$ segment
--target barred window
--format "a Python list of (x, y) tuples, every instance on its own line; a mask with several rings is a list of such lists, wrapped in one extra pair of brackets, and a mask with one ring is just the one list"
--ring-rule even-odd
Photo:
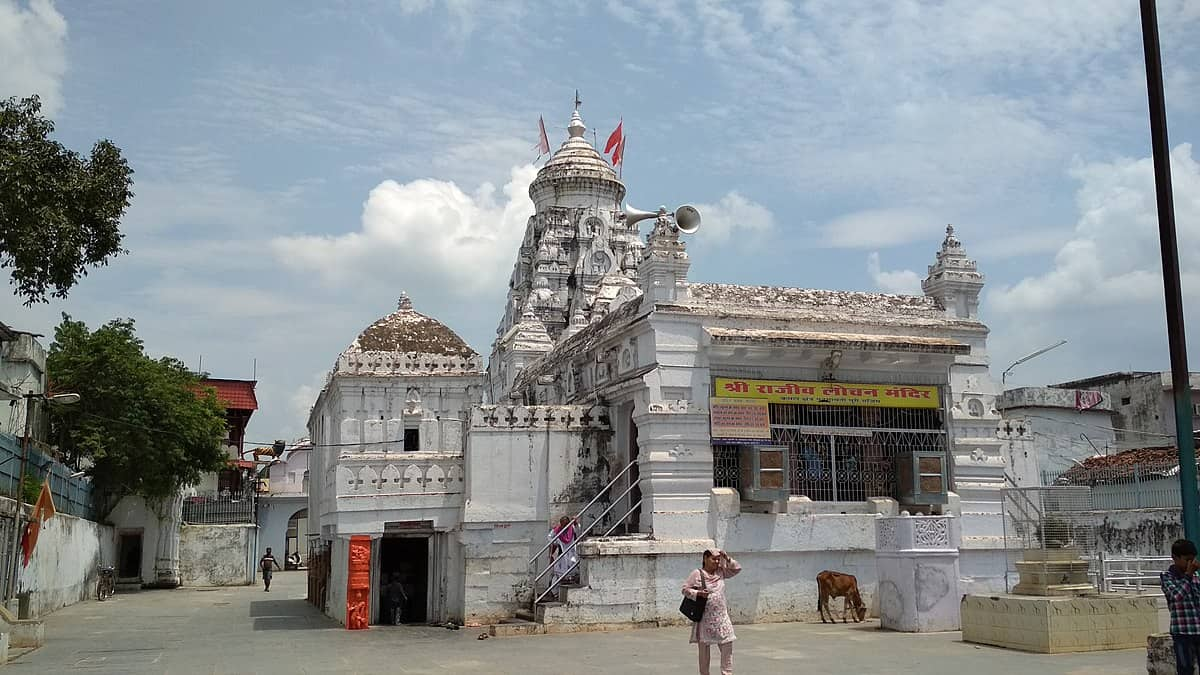
[[(790, 494), (806, 496), (815, 501), (860, 501), (873, 497), (897, 497), (896, 461), (897, 455), (916, 450), (946, 451), (949, 445), (944, 423), (944, 412), (940, 409), (920, 409), (816, 406), (788, 404), (770, 404), (772, 443), (790, 447)], [(739, 445), (714, 445), (714, 486), (739, 488)]]

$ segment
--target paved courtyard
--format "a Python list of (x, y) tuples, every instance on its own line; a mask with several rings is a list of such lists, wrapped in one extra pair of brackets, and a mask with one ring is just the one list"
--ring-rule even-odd
[[(149, 591), (118, 596), (103, 603), (87, 602), (58, 611), (47, 618), (47, 645), (8, 665), (13, 673), (517, 673), (525, 675), (576, 673), (695, 673), (695, 652), (682, 628), (478, 640), (481, 629), (450, 630), (424, 627), (375, 628), (365, 632), (347, 632), (306, 604), (304, 573), (281, 573), (269, 595), (259, 587)], [(735, 658), (736, 672), (746, 674), (795, 672), (981, 675), (988, 673), (1129, 674), (1145, 672), (1145, 650), (1135, 650), (1077, 655), (1040, 656), (963, 644), (957, 634), (908, 635), (879, 631), (875, 624), (825, 626), (818, 624), (739, 625)]]

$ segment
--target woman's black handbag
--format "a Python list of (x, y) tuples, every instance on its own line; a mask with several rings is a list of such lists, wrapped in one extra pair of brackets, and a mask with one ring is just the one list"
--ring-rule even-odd
[[(703, 616), (707, 601), (707, 597), (698, 597), (694, 599), (686, 596), (685, 595), (679, 609), (681, 613), (693, 622), (699, 622)], [(701, 569), (701, 575), (702, 589), (707, 590), (703, 572)]]

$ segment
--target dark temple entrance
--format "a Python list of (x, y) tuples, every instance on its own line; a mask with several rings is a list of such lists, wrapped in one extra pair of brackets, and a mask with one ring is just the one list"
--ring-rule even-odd
[[(380, 561), (379, 572), (379, 624), (393, 624), (394, 609), (400, 609), (400, 623), (412, 624), (428, 622), (429, 536), (410, 537), (385, 536), (379, 542)], [(396, 583), (404, 593), (397, 592)]]

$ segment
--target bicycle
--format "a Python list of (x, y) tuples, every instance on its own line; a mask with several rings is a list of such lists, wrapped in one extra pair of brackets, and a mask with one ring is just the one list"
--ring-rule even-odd
[(98, 601), (103, 601), (115, 594), (115, 569), (110, 566), (102, 566), (99, 567), (99, 574), (97, 592), (97, 597)]

